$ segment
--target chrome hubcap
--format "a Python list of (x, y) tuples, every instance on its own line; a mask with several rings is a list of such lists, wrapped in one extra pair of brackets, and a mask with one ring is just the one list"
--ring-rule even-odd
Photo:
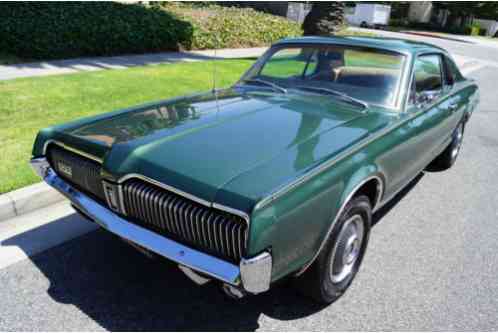
[(455, 139), (456, 140), (455, 143), (454, 147), (452, 150), (451, 155), (452, 159), (455, 159), (457, 156), (461, 147), (462, 142), (463, 138), (463, 125), (460, 125), (458, 128)]
[(352, 272), (355, 264), (359, 258), (364, 237), (364, 226), (363, 221), (360, 215), (355, 215), (350, 218), (343, 224), (333, 248), (330, 265), (331, 265), (330, 270), (331, 280), (335, 283), (343, 282)]

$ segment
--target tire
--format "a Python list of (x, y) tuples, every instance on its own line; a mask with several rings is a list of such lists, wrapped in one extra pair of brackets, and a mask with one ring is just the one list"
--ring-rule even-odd
[(322, 304), (328, 304), (332, 303), (342, 296), (351, 284), (358, 271), (367, 247), (370, 232), (372, 216), (372, 208), (369, 200), (366, 196), (362, 195), (352, 199), (345, 207), (334, 228), (320, 253), (311, 266), (301, 275), (295, 278), (294, 283), (295, 287), (303, 294)]
[(439, 171), (446, 170), (452, 167), (456, 161), (456, 160), (461, 149), (465, 127), (464, 128), (464, 123), (462, 120), (452, 134), (452, 141), (445, 150), (432, 161), (427, 170), (434, 170)]

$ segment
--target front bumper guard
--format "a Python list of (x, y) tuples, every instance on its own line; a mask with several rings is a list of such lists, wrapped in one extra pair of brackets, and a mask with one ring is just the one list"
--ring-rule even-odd
[(107, 230), (123, 238), (139, 245), (155, 253), (182, 265), (234, 286), (241, 287), (249, 293), (257, 294), (269, 290), (271, 279), (272, 258), (270, 252), (264, 252), (252, 258), (242, 259), (239, 266), (196, 250), (129, 222), (76, 189), (56, 174), (45, 158), (33, 158), (31, 162), (32, 167), (42, 179), (70, 200), (73, 205), (85, 215)]

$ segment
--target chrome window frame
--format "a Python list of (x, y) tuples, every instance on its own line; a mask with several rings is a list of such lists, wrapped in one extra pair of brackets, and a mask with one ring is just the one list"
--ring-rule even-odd
[(234, 85), (233, 87), (240, 87), (244, 78), (245, 78), (256, 69), (266, 62), (267, 59), (280, 49), (285, 48), (314, 47), (327, 47), (336, 46), (353, 49), (366, 49), (379, 52), (380, 53), (384, 53), (403, 56), (402, 65), (400, 71), (400, 76), (396, 88), (396, 94), (393, 105), (385, 105), (366, 102), (370, 105), (379, 107), (397, 113), (403, 111), (403, 93), (406, 83), (406, 72), (409, 71), (412, 60), (412, 53), (405, 51), (397, 51), (386, 48), (366, 46), (352, 45), (337, 43), (325, 43), (303, 42), (301, 43), (279, 43), (272, 46), (261, 56), (258, 59), (240, 78)]

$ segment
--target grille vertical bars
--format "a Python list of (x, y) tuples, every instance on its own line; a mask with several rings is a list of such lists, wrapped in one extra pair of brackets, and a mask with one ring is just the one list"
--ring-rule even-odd
[(224, 258), (237, 262), (241, 260), (245, 250), (247, 227), (246, 221), (237, 216), (213, 209), (187, 199), (139, 179), (131, 179), (122, 184), (124, 205), (127, 212), (127, 216), (144, 225), (175, 236), (188, 243)]
[(47, 152), (48, 161), (57, 174), (69, 182), (98, 198), (101, 202), (105, 202), (106, 200), (102, 184), (102, 180), (100, 176), (101, 169), (101, 165), (94, 161), (68, 151), (55, 145), (51, 145)]
[[(238, 263), (244, 255), (247, 237), (248, 226), (245, 220), (237, 215), (203, 205), (177, 194), (140, 179), (130, 179), (121, 186), (120, 190), (126, 216), (131, 218), (133, 222), (173, 236), (185, 242), (218, 256)], [(47, 151), (48, 160), (57, 174), (84, 192), (91, 194), (107, 206), (101, 175), (101, 164), (56, 145), (50, 145)]]

